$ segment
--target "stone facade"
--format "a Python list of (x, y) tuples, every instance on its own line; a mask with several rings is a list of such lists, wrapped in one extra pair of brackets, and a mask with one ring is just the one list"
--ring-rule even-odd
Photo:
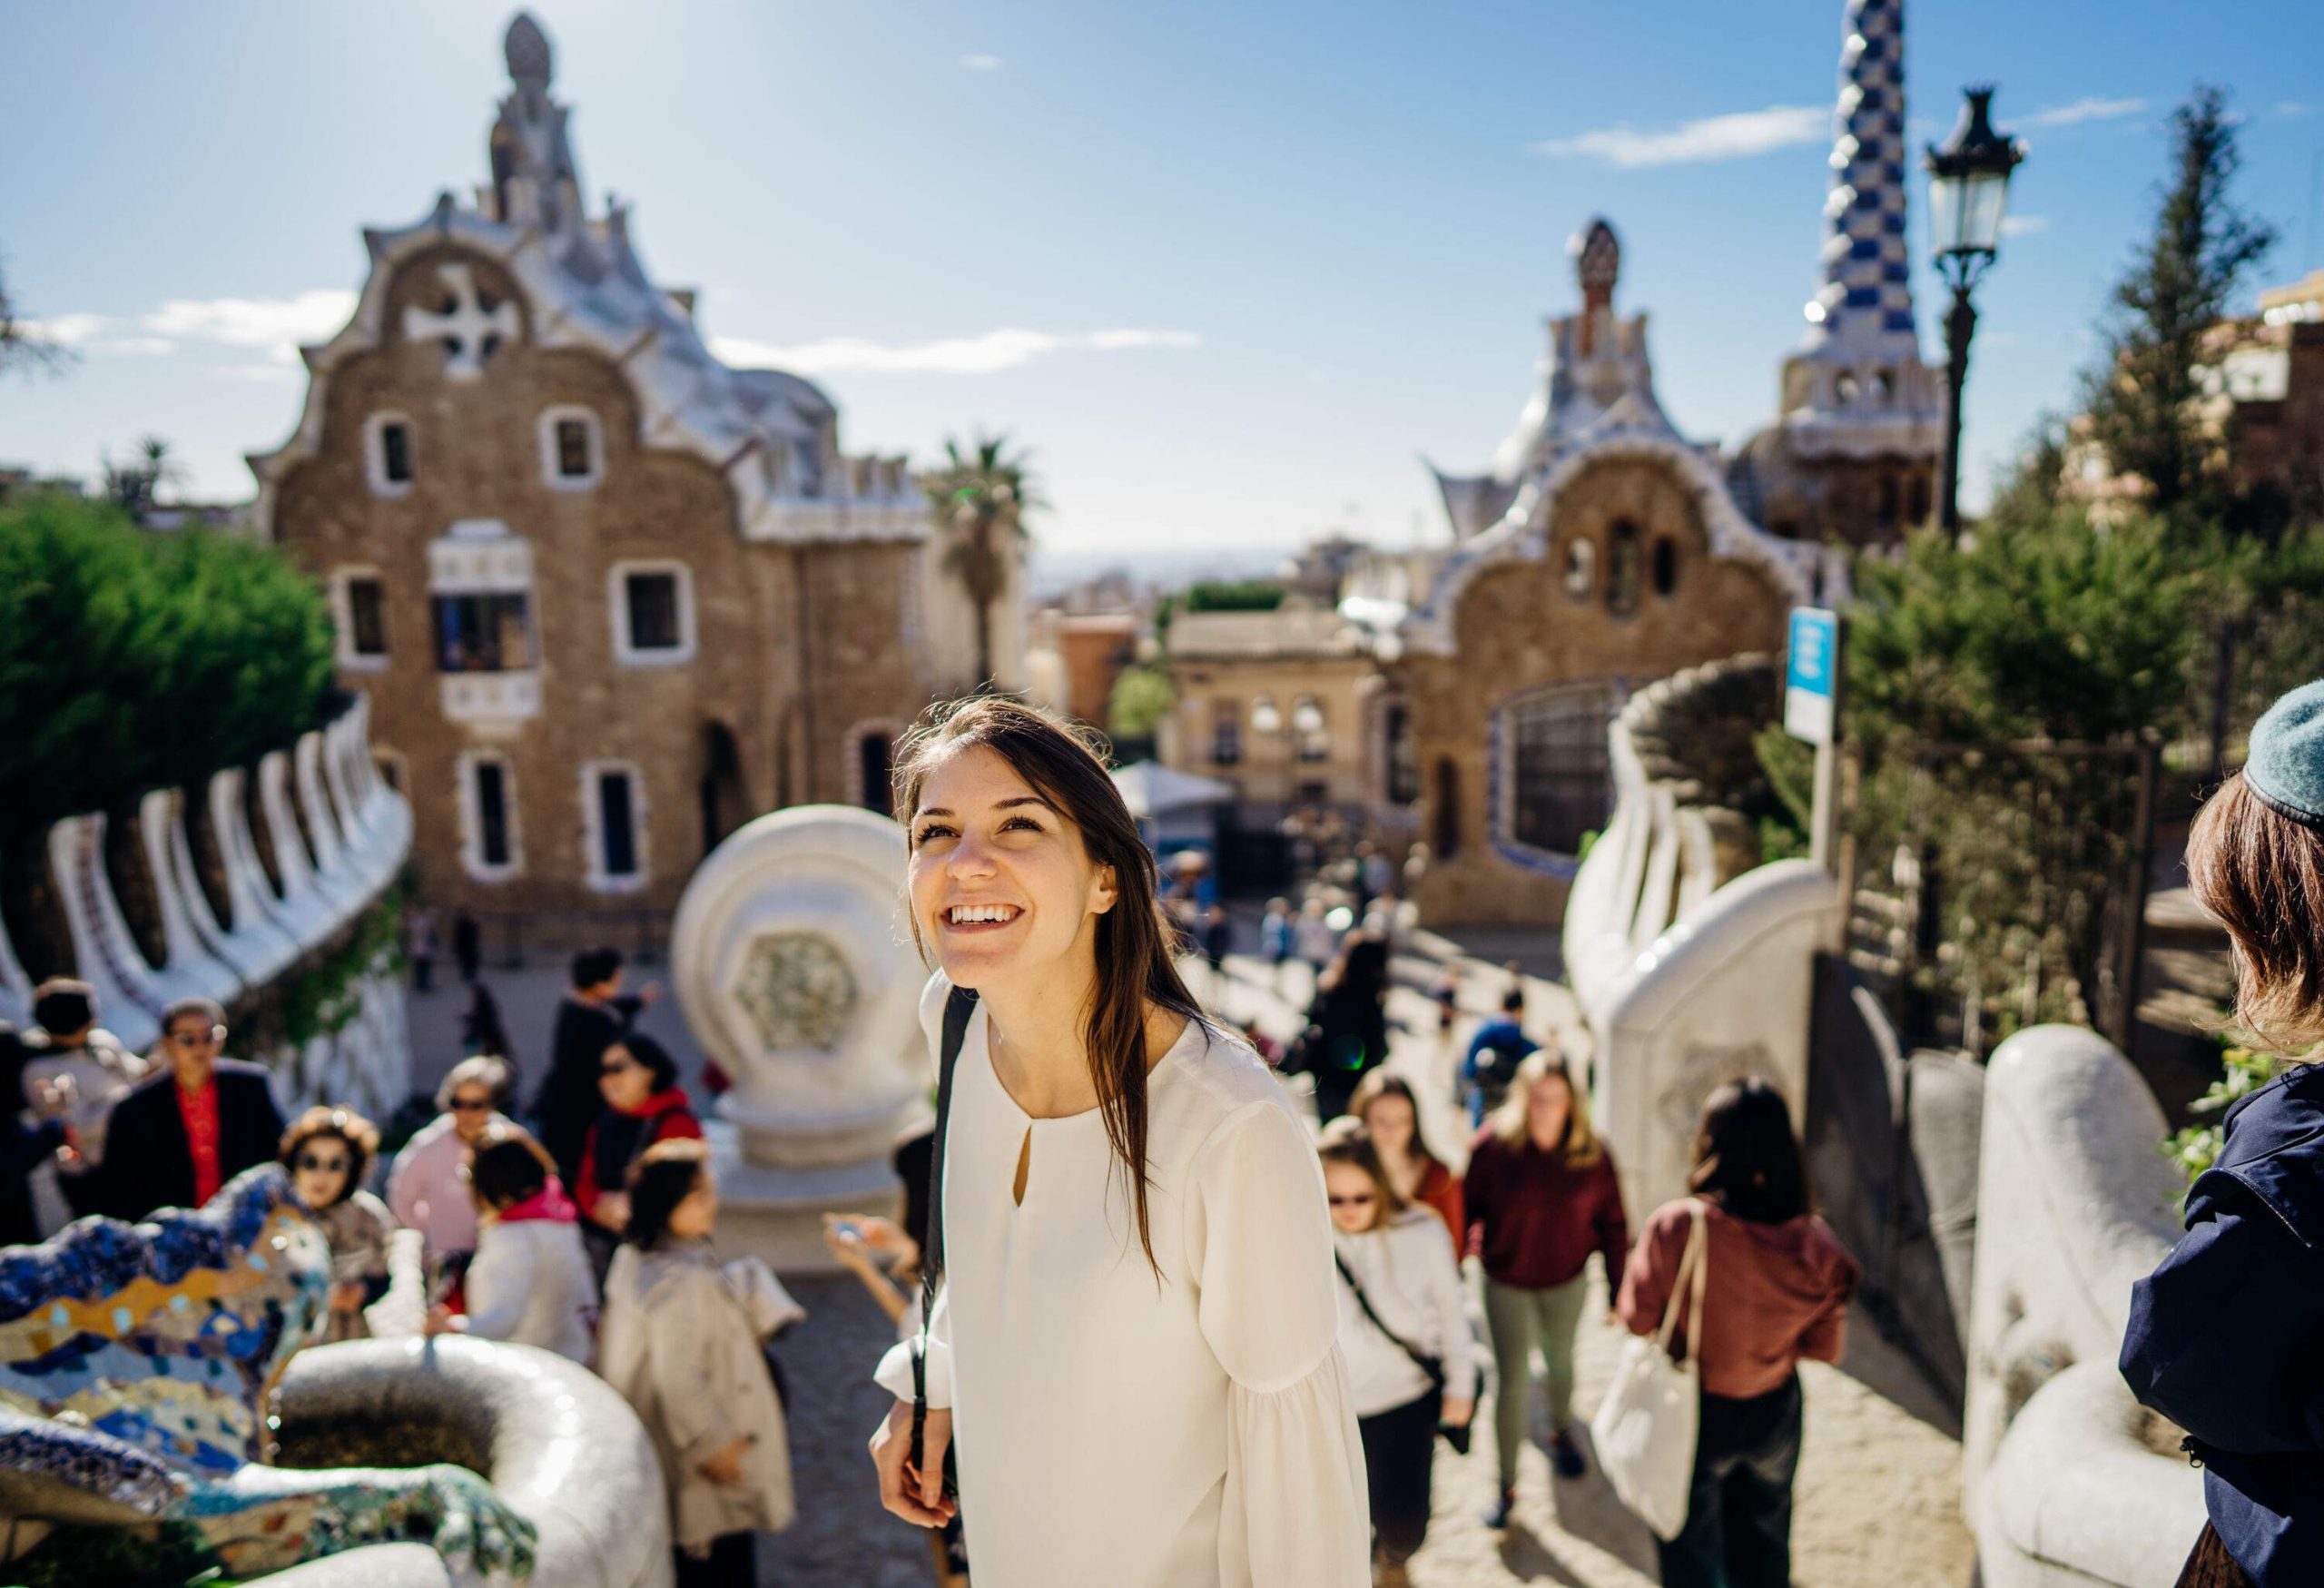
[(300, 429), (281, 450), (257, 459), (260, 527), (327, 586), (338, 621), (343, 681), (370, 693), (380, 759), (411, 803), (421, 886), (437, 905), (526, 912), (670, 910), (694, 865), (724, 833), (776, 806), (827, 800), (884, 805), (889, 745), (932, 694), (966, 685), (929, 664), (928, 633), (966, 628), (965, 602), (933, 567), (921, 501), (901, 459), (843, 455), (833, 405), (810, 383), (777, 371), (730, 370), (712, 358), (692, 321), (692, 295), (655, 287), (635, 252), (626, 208), (588, 218), (538, 28), (521, 15), (508, 35), (513, 87), (491, 135), (493, 181), (468, 209), (443, 199), (430, 218), (401, 232), (367, 233), (373, 266), (349, 328), (306, 357), (313, 377)]
[[(1413, 894), (1426, 922), (1554, 922), (1561, 917), (1581, 833), (1600, 828), (1612, 806), (1605, 759), (1606, 725), (1632, 691), (1689, 666), (1739, 653), (1779, 647), (1792, 593), (1761, 565), (1715, 552), (1696, 484), (1660, 460), (1615, 458), (1590, 464), (1559, 496), (1554, 515), (1526, 548), (1472, 577), (1449, 616), (1450, 651), (1408, 650), (1394, 671), (1418, 781), (1417, 836), (1429, 844), (1429, 863)], [(1643, 572), (1633, 601), (1609, 588), (1609, 548), (1617, 535), (1635, 539)], [(1527, 713), (1572, 712), (1572, 732)], [(1563, 784), (1537, 798), (1524, 784), (1538, 776)], [(1519, 743), (1530, 731), (1546, 736), (1539, 753)], [(1655, 576), (1667, 567), (1668, 589)]]
[(1245, 830), (1271, 831), (1294, 808), (1311, 805), (1362, 813), (1381, 774), (1372, 755), (1380, 735), (1373, 713), (1380, 686), (1377, 666), (1358, 631), (1334, 610), (1295, 597), (1275, 611), (1182, 613), (1170, 625), (1166, 651), (1175, 705), (1157, 735), (1157, 759), (1172, 769), (1227, 783), (1238, 792), (1235, 818)]

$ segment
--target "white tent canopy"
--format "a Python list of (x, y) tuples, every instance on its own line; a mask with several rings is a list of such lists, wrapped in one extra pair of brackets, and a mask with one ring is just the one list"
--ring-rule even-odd
[(1226, 783), (1169, 769), (1149, 760), (1114, 769), (1111, 774), (1133, 818), (1142, 822), (1231, 803), (1237, 797), (1236, 790)]

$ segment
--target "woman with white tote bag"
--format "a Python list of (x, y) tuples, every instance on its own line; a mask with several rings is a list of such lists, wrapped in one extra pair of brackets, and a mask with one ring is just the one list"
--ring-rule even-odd
[[(1631, 1332), (1683, 1353), (1687, 1366), (1659, 1383), (1628, 1355), (1599, 1429), (1601, 1460), (1622, 1489), (1631, 1477), (1661, 1471), (1663, 1501), (1655, 1502), (1651, 1477), (1637, 1487), (1655, 1531), (1664, 1588), (1789, 1588), (1791, 1488), (1801, 1444), (1803, 1405), (1796, 1367), (1801, 1358), (1837, 1362), (1844, 1345), (1846, 1304), (1855, 1291), (1859, 1268), (1811, 1207), (1805, 1166), (1784, 1098), (1755, 1077), (1724, 1085), (1709, 1100), (1695, 1139), (1691, 1193), (1656, 1210), (1630, 1256), (1617, 1303), (1618, 1317)], [(1683, 1511), (1667, 1503), (1675, 1484), (1659, 1460), (1679, 1447), (1688, 1409), (1698, 1413)], [(1698, 1406), (1689, 1409), (1670, 1392), (1689, 1376), (1700, 1381)]]

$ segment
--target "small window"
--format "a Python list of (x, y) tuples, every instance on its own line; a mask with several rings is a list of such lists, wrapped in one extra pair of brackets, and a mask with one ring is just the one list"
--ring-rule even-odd
[(412, 478), (409, 446), (409, 427), (401, 421), (389, 421), (380, 427), (381, 475), (389, 483), (409, 484)]
[(1238, 703), (1226, 699), (1214, 702), (1213, 713), (1211, 760), (1215, 765), (1238, 764), (1241, 758), (1241, 710)]
[(560, 478), (574, 479), (586, 478), (594, 472), (589, 429), (584, 421), (572, 419), (556, 420), (556, 468)]
[(627, 605), (630, 648), (639, 651), (672, 651), (681, 646), (678, 597), (675, 574), (666, 572), (629, 574), (624, 582)]
[(1651, 573), (1654, 590), (1659, 597), (1667, 598), (1675, 594), (1678, 568), (1678, 555), (1676, 544), (1669, 537), (1657, 538), (1652, 550)]
[(388, 648), (385, 636), (382, 580), (373, 576), (350, 578), (347, 585), (350, 641), (353, 654), (359, 656), (385, 656)]
[(1640, 579), (1640, 534), (1636, 526), (1626, 521), (1616, 524), (1610, 535), (1605, 597), (1609, 611), (1620, 616), (1635, 613), (1639, 600)]
[(890, 811), (892, 798), (891, 739), (886, 733), (865, 733), (859, 739), (856, 746), (862, 807), (883, 814)]
[(590, 489), (600, 480), (603, 470), (602, 434), (596, 415), (589, 409), (576, 405), (563, 405), (545, 410), (539, 419), (539, 443), (544, 482), (554, 490)]
[(394, 412), (371, 415), (364, 424), (366, 479), (374, 496), (393, 498), (409, 495), (415, 477), (412, 426), (407, 416)]
[(1588, 600), (1593, 592), (1595, 580), (1595, 542), (1585, 537), (1578, 537), (1568, 545), (1563, 581), (1564, 590), (1574, 600)]
[(1386, 779), (1388, 798), (1392, 804), (1409, 805), (1420, 797), (1420, 775), (1410, 711), (1403, 702), (1393, 702), (1384, 709), (1383, 727), (1386, 744)]
[(635, 877), (638, 868), (632, 776), (627, 771), (603, 771), (596, 777), (601, 870), (607, 880), (619, 881)]
[(1327, 722), (1321, 703), (1313, 696), (1302, 696), (1295, 705), (1291, 720), (1297, 748), (1297, 758), (1303, 763), (1315, 763), (1328, 760), (1331, 751), (1331, 743)]
[(507, 782), (505, 766), (497, 761), (478, 761), (473, 768), (477, 817), (477, 854), (483, 868), (503, 870), (512, 863), (507, 804)]
[(1431, 809), (1431, 862), (1451, 860), (1460, 853), (1462, 838), (1459, 768), (1451, 757), (1442, 757), (1435, 765)]
[(669, 666), (689, 662), (695, 655), (695, 626), (690, 570), (682, 563), (671, 561), (618, 562), (609, 569), (607, 594), (616, 662), (630, 666)]
[(533, 665), (527, 595), (521, 592), (438, 594), (432, 598), (438, 670), (445, 673), (491, 673), (528, 670)]

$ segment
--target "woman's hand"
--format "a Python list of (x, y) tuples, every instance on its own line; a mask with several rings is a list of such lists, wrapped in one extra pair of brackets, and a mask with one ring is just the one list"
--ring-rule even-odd
[(448, 1308), (439, 1303), (428, 1307), (423, 1321), (423, 1335), (430, 1337), (445, 1334), (462, 1332), (460, 1322)]
[(589, 1214), (592, 1220), (612, 1233), (620, 1234), (625, 1230), (629, 1217), (629, 1205), (626, 1192), (606, 1192), (598, 1197)]
[(331, 1311), (339, 1313), (352, 1313), (360, 1310), (364, 1303), (365, 1287), (360, 1281), (346, 1281), (334, 1284), (330, 1288), (329, 1296), (329, 1307)]
[(740, 1483), (743, 1475), (742, 1463), (753, 1442), (748, 1436), (742, 1436), (735, 1439), (715, 1455), (698, 1465), (698, 1470), (707, 1481), (721, 1487), (733, 1486)]
[(1447, 1397), (1443, 1404), (1440, 1415), (1440, 1423), (1455, 1427), (1464, 1427), (1470, 1425), (1475, 1409), (1474, 1397)]
[(922, 1434), (925, 1471), (914, 1467), (911, 1461), (912, 1404), (899, 1399), (868, 1444), (879, 1477), (881, 1503), (887, 1511), (922, 1527), (941, 1527), (957, 1513), (958, 1505), (941, 1496), (943, 1458), (950, 1441), (951, 1414), (949, 1408), (931, 1407), (926, 1411)]

